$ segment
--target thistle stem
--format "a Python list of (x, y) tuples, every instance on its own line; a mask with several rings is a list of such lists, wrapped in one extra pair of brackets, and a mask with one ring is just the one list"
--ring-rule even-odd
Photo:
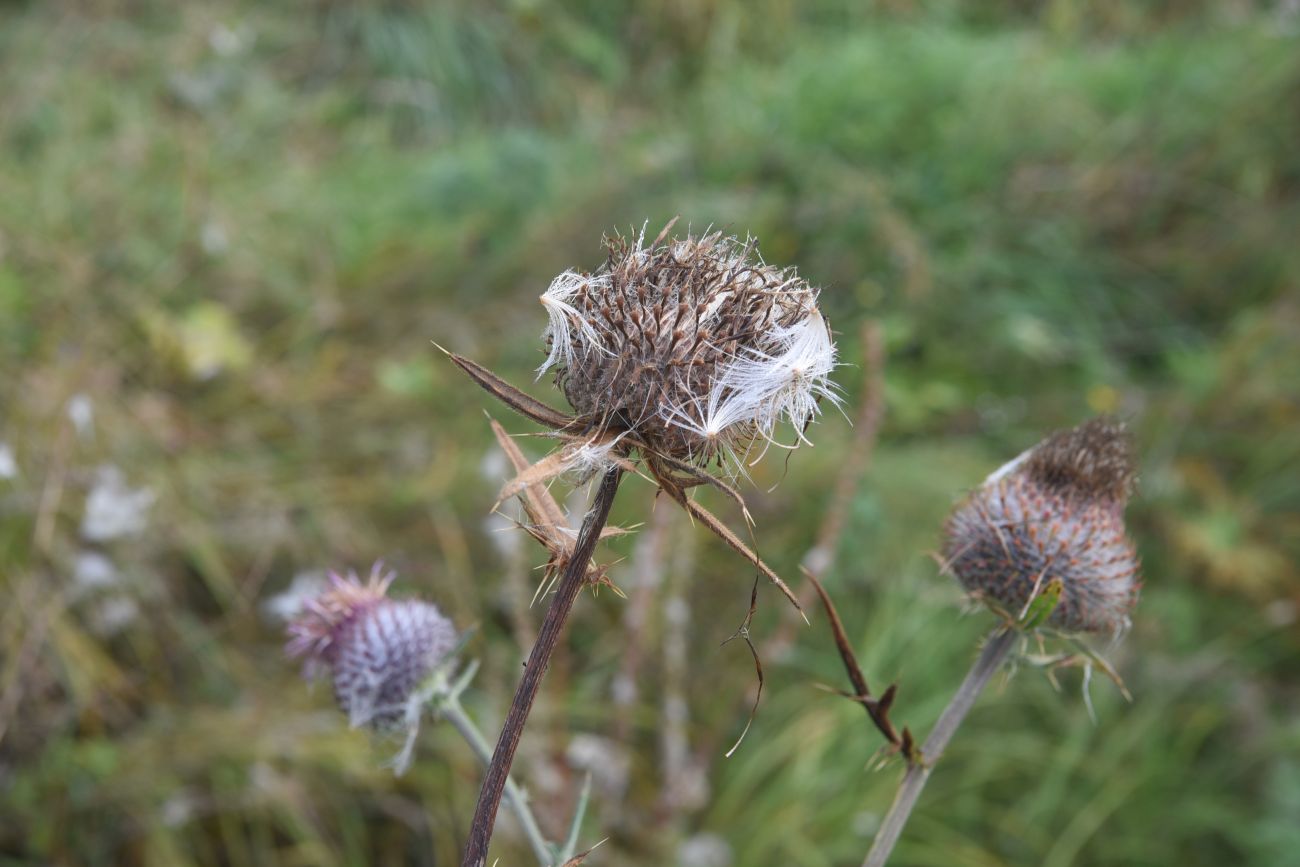
[(884, 867), (905, 825), (934, 766), (981, 692), (1009, 654), (1017, 635), (1014, 630), (1001, 627), (991, 634), (960, 687), (945, 709), (922, 747), (921, 760), (908, 766), (895, 799), (884, 819), (864, 862), (862, 867)]
[(514, 756), (541, 683), (575, 601), (586, 579), (588, 566), (609, 514), (622, 474), (622, 469), (613, 466), (603, 477), (592, 506), (584, 519), (573, 551), (564, 567), (557, 589), (548, 608), (510, 707), (483, 783), (462, 862), (462, 867), (485, 867), (496, 815)]
[[(541, 867), (551, 867), (555, 862), (556, 857), (554, 848), (545, 838), (529, 807), (526, 793), (511, 777), (507, 777), (504, 787), (504, 798), (511, 806)], [(492, 747), (463, 708), (457, 696), (453, 695), (442, 699), (438, 706), (438, 713), (454, 727), (486, 767), (492, 760)]]

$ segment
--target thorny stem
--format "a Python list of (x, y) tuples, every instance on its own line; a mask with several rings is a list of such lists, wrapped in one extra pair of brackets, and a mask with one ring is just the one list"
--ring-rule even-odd
[(586, 579), (589, 562), (608, 517), (623, 471), (618, 467), (611, 467), (604, 475), (592, 506), (582, 524), (574, 550), (565, 566), (553, 598), (548, 608), (506, 718), (483, 783), (462, 862), (462, 867), (484, 867), (497, 812), (510, 768), (527, 720), (541, 683), (574, 603)]
[[(550, 867), (555, 863), (556, 857), (554, 849), (544, 836), (529, 807), (526, 793), (512, 778), (507, 777), (504, 788), (504, 798), (510, 805), (522, 827), (530, 845), (542, 867)], [(492, 757), (492, 748), (459, 702), (459, 697), (453, 694), (442, 698), (438, 706), (438, 713), (453, 726), (484, 765), (488, 765)]]
[(884, 819), (864, 862), (862, 867), (884, 867), (905, 825), (934, 766), (980, 693), (1009, 654), (1019, 633), (1006, 627), (999, 627), (987, 640), (980, 654), (956, 693), (945, 709), (922, 747), (922, 761), (909, 764), (894, 801)]

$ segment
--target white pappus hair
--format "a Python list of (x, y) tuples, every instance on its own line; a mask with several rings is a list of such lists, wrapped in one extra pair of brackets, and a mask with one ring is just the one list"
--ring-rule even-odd
[(558, 363), (569, 365), (575, 361), (573, 329), (577, 327), (578, 343), (584, 353), (592, 349), (608, 354), (599, 335), (591, 324), (570, 302), (581, 293), (594, 289), (607, 288), (609, 280), (607, 275), (591, 276), (568, 270), (557, 276), (540, 300), (548, 316), (548, 324), (542, 334), (543, 340), (550, 340), (549, 356), (537, 370), (537, 378), (541, 377), (548, 369)]

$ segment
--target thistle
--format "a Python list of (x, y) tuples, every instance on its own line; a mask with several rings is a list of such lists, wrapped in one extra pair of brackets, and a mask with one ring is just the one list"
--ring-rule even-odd
[(306, 658), (306, 674), (310, 677), (329, 672), (336, 701), (354, 727), (366, 727), (380, 733), (406, 732), (406, 742), (392, 764), (399, 775), (409, 766), (423, 706), (432, 693), (434, 675), (446, 664), (459, 639), (453, 625), (434, 605), (418, 600), (393, 600), (386, 595), (395, 573), (383, 573), (378, 563), (364, 583), (352, 572), (346, 578), (331, 572), (329, 589), (307, 603), (304, 610), (287, 628), (291, 637), (286, 649), (290, 656)]
[[(606, 238), (607, 261), (593, 273), (566, 271), (539, 297), (549, 319), (543, 333), (547, 355), (537, 373), (555, 370), (555, 383), (575, 412), (563, 413), (527, 395), (473, 361), (450, 353), (451, 360), (507, 406), (550, 429), (561, 447), (503, 488), (501, 500), (568, 472), (584, 479), (613, 468), (632, 472), (641, 464), (661, 490), (758, 568), (798, 608), (799, 604), (785, 583), (727, 527), (685, 493), (694, 486), (710, 485), (724, 492), (750, 518), (742, 497), (726, 480), (704, 470), (711, 462), (731, 474), (758, 460), (749, 456), (756, 444), (794, 448), (807, 441), (806, 428), (820, 413), (823, 400), (838, 407), (842, 400), (829, 377), (838, 357), (829, 326), (818, 306), (818, 291), (793, 271), (764, 264), (753, 243), (714, 234), (665, 241), (672, 222), (653, 241)], [(793, 425), (794, 442), (778, 443), (775, 430), (783, 420)]]
[[(790, 270), (771, 267), (758, 258), (754, 244), (715, 234), (666, 241), (671, 223), (652, 242), (606, 239), (607, 261), (593, 273), (566, 271), (539, 297), (548, 319), (543, 335), (546, 354), (537, 376), (555, 369), (555, 382), (574, 412), (560, 412), (520, 391), (482, 366), (455, 354), (449, 357), (486, 390), (521, 414), (548, 428), (562, 444), (552, 455), (525, 469), (501, 491), (501, 499), (520, 494), (536, 522), (559, 526), (540, 493), (542, 484), (562, 474), (603, 475), (593, 504), (573, 545), (536, 527), (529, 530), (550, 550), (556, 588), (507, 717), (480, 794), (462, 866), (485, 865), (497, 806), (524, 725), (567, 617), (583, 584), (593, 579), (589, 564), (623, 474), (645, 468), (656, 486), (743, 556), (799, 607), (792, 591), (740, 538), (686, 493), (693, 486), (710, 485), (727, 494), (749, 518), (742, 498), (726, 481), (704, 470), (710, 463), (741, 473), (756, 443), (794, 448), (805, 441), (805, 427), (819, 414), (822, 398), (837, 406), (841, 400), (827, 377), (837, 362), (829, 325), (817, 306), (817, 291)], [(777, 443), (776, 428), (784, 420), (794, 425), (795, 442)]]
[(1045, 626), (1060, 631), (1078, 652), (1044, 659), (1049, 667), (1083, 665), (1085, 690), (1094, 663), (1111, 676), (1126, 696), (1122, 683), (1108, 664), (1071, 634), (1083, 633), (1117, 633), (1127, 628), (1138, 594), (1138, 559), (1124, 527), (1123, 512), (1133, 488), (1135, 475), (1129, 442), (1123, 427), (1113, 419), (1099, 418), (1051, 435), (990, 475), (983, 484), (955, 509), (945, 526), (944, 563), (969, 592), (1004, 618), (987, 638), (975, 663), (929, 734), (915, 761), (911, 756), (898, 793), (874, 840), (862, 867), (884, 867), (934, 766), (979, 695), (1010, 654), (1019, 637)]
[(1134, 547), (1124, 531), (1123, 511), (1135, 481), (1129, 444), (1121, 424), (1102, 417), (1050, 436), (997, 471), (953, 511), (945, 527), (944, 561), (968, 592), (1017, 619), (1025, 618), (1031, 602), (1051, 586), (1059, 586), (1060, 596), (1044, 623), (1065, 632), (1116, 633), (1125, 629), (1138, 596), (1138, 561)]
[(555, 382), (577, 414), (574, 425), (585, 434), (626, 434), (649, 458), (660, 456), (695, 463), (740, 456), (757, 438), (771, 441), (776, 423), (788, 419), (802, 438), (803, 428), (818, 414), (821, 397), (837, 405), (840, 400), (828, 378), (837, 358), (829, 327), (817, 306), (817, 291), (791, 271), (764, 264), (752, 244), (715, 234), (663, 243), (663, 235), (648, 247), (621, 239), (608, 240), (608, 261), (594, 275), (568, 271), (558, 277), (540, 299), (550, 319), (543, 336), (550, 351), (538, 374), (555, 367)]

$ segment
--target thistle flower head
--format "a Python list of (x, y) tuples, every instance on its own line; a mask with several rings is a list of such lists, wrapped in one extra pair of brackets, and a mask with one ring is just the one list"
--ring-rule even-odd
[(752, 243), (713, 234), (676, 240), (610, 239), (608, 260), (594, 275), (567, 271), (540, 297), (550, 321), (544, 333), (549, 353), (539, 372), (555, 368), (557, 384), (588, 429), (631, 433), (653, 453), (679, 460), (701, 462), (740, 451), (760, 437), (771, 440), (775, 425), (784, 418), (800, 432), (819, 412), (820, 399), (840, 400), (827, 376), (835, 366), (836, 352), (828, 324), (817, 306), (817, 291), (789, 269), (770, 267), (758, 257)]
[(1037, 594), (1055, 578), (1060, 581), (1061, 595), (1046, 624), (1070, 632), (1116, 632), (1126, 628), (1138, 595), (1138, 558), (1124, 528), (1123, 511), (1135, 481), (1129, 443), (1122, 425), (1110, 419), (1098, 418), (1066, 431), (1056, 432), (997, 471), (951, 513), (945, 528), (944, 559), (965, 589), (1013, 615), (1022, 613)]
[[(740, 538), (686, 493), (697, 485), (712, 485), (731, 498), (751, 521), (739, 492), (704, 468), (711, 460), (734, 470), (757, 440), (775, 444), (774, 428), (783, 420), (793, 424), (798, 440), (789, 449), (805, 442), (804, 429), (820, 412), (823, 399), (838, 407), (842, 401), (829, 375), (836, 365), (836, 350), (828, 324), (817, 304), (818, 292), (792, 270), (769, 266), (757, 255), (754, 244), (716, 233), (666, 241), (672, 222), (653, 241), (607, 238), (608, 259), (594, 274), (564, 271), (540, 298), (549, 320), (544, 332), (548, 354), (538, 373), (550, 371), (575, 412), (562, 413), (516, 388), (490, 370), (463, 356), (447, 352), (452, 361), (489, 393), (524, 416), (550, 429), (564, 444), (537, 464), (515, 463), (520, 474), (503, 488), (502, 498), (519, 495), (527, 502), (538, 497), (537, 487), (567, 472), (584, 479), (596, 473), (637, 472), (641, 463), (659, 489), (755, 566), (799, 609), (794, 592)], [(554, 534), (533, 533), (563, 559), (566, 547)], [(559, 527), (550, 510), (543, 509), (546, 525)]]
[(307, 674), (330, 673), (335, 699), (354, 727), (364, 726), (381, 733), (407, 732), (407, 744), (394, 762), (400, 774), (408, 764), (423, 704), (429, 697), (430, 679), (447, 661), (458, 640), (453, 624), (433, 605), (419, 600), (393, 600), (385, 594), (395, 574), (383, 572), (378, 563), (364, 583), (352, 572), (346, 577), (331, 573), (329, 588), (307, 604), (302, 614), (289, 624), (288, 655), (306, 657)]

